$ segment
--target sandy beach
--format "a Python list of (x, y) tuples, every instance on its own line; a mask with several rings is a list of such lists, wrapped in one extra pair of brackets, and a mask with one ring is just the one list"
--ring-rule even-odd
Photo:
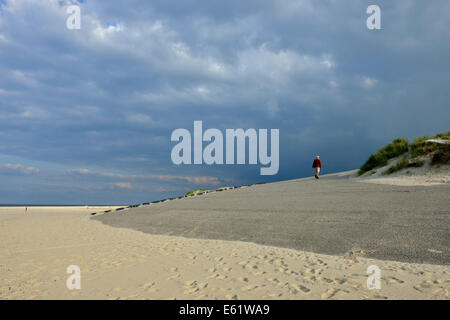
[[(322, 317), (325, 310), (338, 317), (337, 305), (348, 299), (364, 305), (364, 313), (345, 305), (341, 314), (361, 316), (382, 311), (359, 300), (384, 300), (414, 314), (421, 304), (412, 308), (394, 300), (450, 300), (450, 0), (424, 1), (311, 1), (170, 1), (0, 0), (0, 306), (9, 305), (14, 316), (42, 305), (44, 315), (55, 312), (51, 300), (71, 300), (63, 312), (93, 315), (78, 300), (157, 300), (143, 303), (112, 301), (97, 309), (104, 319), (107, 311), (126, 319), (136, 312), (138, 304), (146, 309), (143, 317), (188, 319), (287, 319), (305, 316), (310, 305), (313, 317)], [(33, 308), (17, 308), (25, 301)]]
[[(385, 261), (359, 257), (357, 252), (350, 256), (333, 256), (237, 241), (192, 239), (176, 236), (152, 235), (128, 229), (110, 227), (90, 218), (90, 211), (83, 208), (29, 209), (26, 215), (23, 208), (0, 208), (0, 299), (7, 299), (449, 299), (450, 283), (450, 267), (446, 266)], [(66, 285), (68, 265), (78, 265), (81, 271), (81, 290), (68, 290)], [(377, 265), (381, 271), (381, 290), (368, 290), (367, 285), (367, 268), (371, 265)]]
[(362, 182), (398, 186), (425, 186), (448, 185), (450, 184), (450, 165), (441, 165), (438, 167), (429, 166), (429, 159), (426, 159), (426, 165), (420, 168), (408, 169), (388, 175), (383, 175), (383, 171), (390, 166), (388, 166), (375, 170), (373, 174), (367, 174), (362, 177), (357, 177), (356, 172), (354, 179)]

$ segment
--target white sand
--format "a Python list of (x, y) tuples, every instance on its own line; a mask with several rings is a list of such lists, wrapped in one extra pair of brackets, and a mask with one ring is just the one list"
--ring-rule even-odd
[[(363, 258), (350, 259), (240, 242), (190, 239), (179, 237), (150, 235), (131, 230), (113, 228), (90, 219), (86, 210), (78, 208), (49, 210), (30, 208), (25, 215), (23, 208), (9, 209), (0, 209), (0, 277), (0, 299), (329, 299), (449, 299), (450, 283), (450, 266), (390, 262)], [(70, 291), (66, 287), (66, 268), (70, 265), (78, 265), (81, 269), (81, 290)], [(381, 290), (371, 290), (367, 289), (367, 267), (374, 264), (381, 268)]]
[(443, 178), (433, 177), (430, 178), (426, 176), (398, 176), (396, 177), (378, 178), (361, 180), (361, 182), (369, 183), (382, 184), (392, 185), (399, 186), (428, 186), (441, 185), (450, 183), (450, 180), (448, 176)]
[(450, 183), (450, 165), (430, 166), (430, 159), (426, 157), (422, 157), (417, 159), (425, 161), (425, 165), (423, 167), (415, 168), (406, 168), (397, 172), (387, 175), (383, 175), (383, 172), (393, 165), (395, 165), (400, 158), (397, 158), (389, 161), (388, 165), (384, 166), (385, 167), (375, 169), (370, 172), (366, 173), (360, 177), (354, 176), (354, 178), (366, 183), (384, 184), (402, 186), (428, 186), (448, 184)]

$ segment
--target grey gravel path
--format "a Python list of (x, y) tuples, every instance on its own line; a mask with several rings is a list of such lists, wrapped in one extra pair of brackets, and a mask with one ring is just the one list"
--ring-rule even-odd
[(267, 245), (291, 248), (319, 253), (335, 255), (344, 255), (354, 250), (361, 250), (366, 256), (386, 260), (450, 265), (450, 185), (445, 185), (426, 187), (406, 187), (381, 185), (358, 182), (345, 176), (329, 175), (317, 180), (310, 178), (258, 185), (158, 203), (120, 211), (116, 211), (92, 217), (112, 226), (130, 228), (153, 234), (173, 235), (193, 238), (247, 241)]

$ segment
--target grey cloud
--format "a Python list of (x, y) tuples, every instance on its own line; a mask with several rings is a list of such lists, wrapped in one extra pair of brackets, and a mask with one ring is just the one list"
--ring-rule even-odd
[(18, 173), (26, 175), (32, 174), (36, 174), (40, 172), (40, 169), (34, 167), (26, 166), (25, 166), (21, 164), (15, 164), (7, 163), (5, 164), (0, 164), (0, 173), (1, 175), (2, 171), (8, 173), (15, 172), (13, 173)]
[[(170, 163), (170, 133), (177, 128), (192, 128), (193, 120), (203, 120), (205, 126), (219, 128), (280, 128), (280, 173), (272, 180), (292, 178), (308, 174), (310, 157), (320, 152), (330, 171), (355, 168), (380, 145), (397, 136), (413, 137), (448, 130), (450, 94), (444, 85), (450, 81), (450, 34), (447, 21), (450, 14), (450, 3), (446, 1), (420, 2), (378, 0), (382, 10), (382, 30), (374, 32), (365, 29), (365, 9), (370, 1), (346, 2), (328, 0), (238, 1), (82, 1), (82, 30), (68, 30), (65, 26), (67, 4), (77, 1), (6, 0), (1, 2), (0, 19), (0, 155), (22, 158), (28, 162), (39, 161), (97, 172), (122, 172), (129, 176), (216, 177), (222, 183), (249, 183), (261, 180), (255, 167), (175, 166)], [(128, 181), (102, 181), (110, 178), (99, 175), (71, 174), (74, 188), (88, 182), (104, 199), (120, 189), (111, 190), (111, 183)], [(180, 189), (196, 184), (196, 180), (171, 179), (145, 186), (132, 183), (134, 193), (145, 188), (171, 190), (170, 184), (180, 183)], [(60, 183), (60, 170), (52, 173), (55, 184)], [(33, 175), (29, 175), (30, 183), (44, 183)], [(74, 199), (83, 192), (76, 188)], [(134, 199), (132, 193), (123, 195)]]

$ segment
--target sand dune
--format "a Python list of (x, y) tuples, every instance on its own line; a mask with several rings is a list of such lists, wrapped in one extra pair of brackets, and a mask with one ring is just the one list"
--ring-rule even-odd
[(450, 165), (446, 165), (432, 166), (430, 157), (420, 157), (419, 160), (423, 160), (425, 162), (424, 166), (417, 168), (406, 168), (394, 173), (387, 175), (383, 174), (386, 170), (397, 163), (401, 158), (396, 158), (389, 161), (388, 165), (375, 169), (370, 172), (366, 173), (359, 178), (356, 173), (352, 176), (354, 180), (369, 183), (399, 186), (425, 186), (446, 185), (450, 184)]
[[(331, 256), (235, 241), (188, 239), (180, 237), (145, 234), (137, 231), (110, 227), (90, 219), (86, 210), (62, 209), (36, 215), (32, 209), (25, 215), (20, 207), (0, 214), (0, 299), (7, 299), (449, 299), (450, 281), (450, 268), (446, 266), (390, 262), (358, 257), (358, 252), (348, 256)], [(81, 290), (67, 290), (66, 285), (66, 268), (70, 265), (78, 265), (81, 269)], [(377, 265), (381, 270), (381, 290), (371, 290), (367, 288), (367, 268), (371, 265)]]

